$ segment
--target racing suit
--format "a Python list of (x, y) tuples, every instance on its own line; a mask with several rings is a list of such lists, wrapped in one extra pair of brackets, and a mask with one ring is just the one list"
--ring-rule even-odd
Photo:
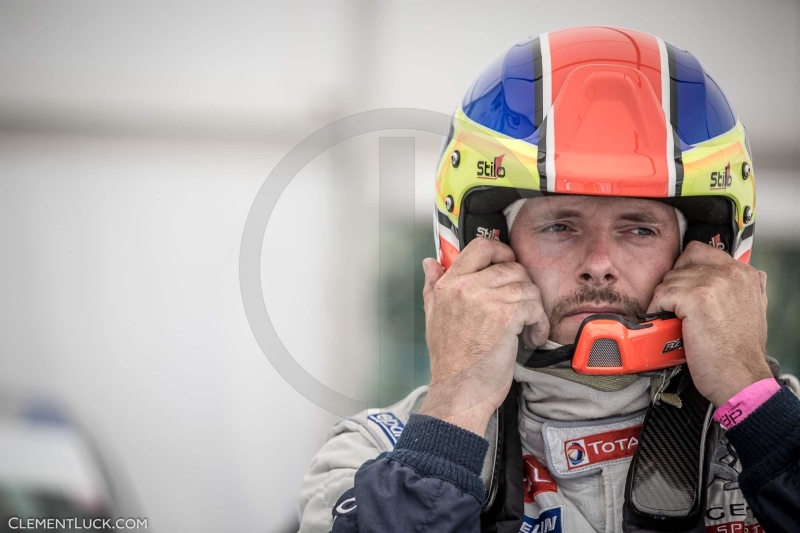
[[(491, 421), (485, 438), (431, 417), (417, 414), (427, 388), (421, 387), (388, 409), (366, 411), (337, 423), (304, 477), (300, 498), (301, 533), (392, 531), (570, 533), (618, 532), (625, 530), (647, 531), (622, 527), (626, 478), (650, 399), (649, 379), (630, 376), (622, 389), (606, 391), (518, 365), (515, 370), (516, 407), (512, 415), (519, 435), (517, 453), (522, 455), (523, 472), (505, 472), (507, 493), (522, 493), (521, 502), (506, 495), (501, 519), (481, 513), (489, 480), (499, 472), (491, 459), (498, 445), (498, 413)], [(704, 519), (697, 531), (720, 533), (800, 532), (800, 401), (788, 387), (784, 388), (727, 433), (714, 422), (709, 434), (715, 443), (704, 503)]]

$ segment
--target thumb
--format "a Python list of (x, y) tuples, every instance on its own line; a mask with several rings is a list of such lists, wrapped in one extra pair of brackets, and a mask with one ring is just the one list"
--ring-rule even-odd
[(422, 264), (425, 276), (423, 288), (423, 298), (426, 302), (433, 291), (434, 287), (438, 281), (444, 274), (444, 269), (438, 261), (432, 258), (427, 258), (423, 260)]

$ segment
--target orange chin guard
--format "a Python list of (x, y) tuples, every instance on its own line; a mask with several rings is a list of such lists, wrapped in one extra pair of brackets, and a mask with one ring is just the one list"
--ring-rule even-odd
[(572, 358), (572, 368), (578, 373), (592, 375), (607, 375), (634, 374), (657, 370), (684, 364), (686, 360), (682, 336), (682, 322), (672, 313), (658, 313), (637, 315), (641, 322), (636, 323), (614, 314), (597, 314), (587, 317), (579, 328)]

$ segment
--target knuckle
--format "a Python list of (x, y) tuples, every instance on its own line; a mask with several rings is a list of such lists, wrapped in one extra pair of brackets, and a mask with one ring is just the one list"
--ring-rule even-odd
[(523, 296), (525, 291), (525, 286), (521, 283), (515, 283), (508, 286), (509, 292), (511, 296), (517, 299)]
[(464, 297), (470, 293), (472, 284), (468, 276), (461, 276), (454, 280), (450, 286), (450, 288), (454, 296), (460, 297)]
[(752, 265), (741, 264), (743, 268), (743, 271), (746, 277), (749, 282), (760, 286), (761, 282), (761, 276), (758, 270), (751, 266)]
[(514, 279), (519, 279), (520, 274), (524, 272), (524, 268), (517, 263), (503, 263), (497, 265), (497, 272), (500, 277), (505, 280)]
[(756, 270), (751, 267), (737, 262), (738, 263), (730, 263), (723, 266), (722, 270), (727, 277), (731, 278), (735, 278), (743, 275), (747, 275), (746, 271), (749, 269)]
[(708, 302), (714, 299), (716, 290), (715, 292), (714, 288), (708, 285), (702, 285), (696, 288), (695, 288), (693, 292), (696, 296), (699, 301), (703, 302)]
[(514, 271), (515, 275), (523, 279), (527, 278), (527, 271), (525, 267), (521, 264), (516, 262), (511, 262), (513, 263), (509, 263)]
[(704, 287), (705, 289), (710, 291), (723, 289), (727, 284), (727, 276), (712, 276), (707, 277)]
[(477, 250), (489, 250), (493, 247), (490, 239), (483, 237), (477, 237), (468, 245)]

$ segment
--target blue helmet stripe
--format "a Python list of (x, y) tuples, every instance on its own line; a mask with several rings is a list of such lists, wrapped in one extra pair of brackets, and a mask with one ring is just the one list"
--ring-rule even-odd
[(706, 74), (699, 62), (692, 54), (671, 45), (666, 45), (671, 49), (670, 60), (674, 59), (675, 85), (677, 89), (677, 123), (673, 122), (683, 142), (690, 145), (699, 143), (727, 132), (735, 126), (735, 118), (728, 102), (721, 90), (711, 77)]
[(532, 135), (536, 129), (536, 102), (542, 98), (536, 93), (533, 40), (513, 46), (506, 54), (495, 61), (473, 85), (467, 93), (462, 105), (465, 114), (472, 120), (488, 128), (517, 139), (523, 139)]

